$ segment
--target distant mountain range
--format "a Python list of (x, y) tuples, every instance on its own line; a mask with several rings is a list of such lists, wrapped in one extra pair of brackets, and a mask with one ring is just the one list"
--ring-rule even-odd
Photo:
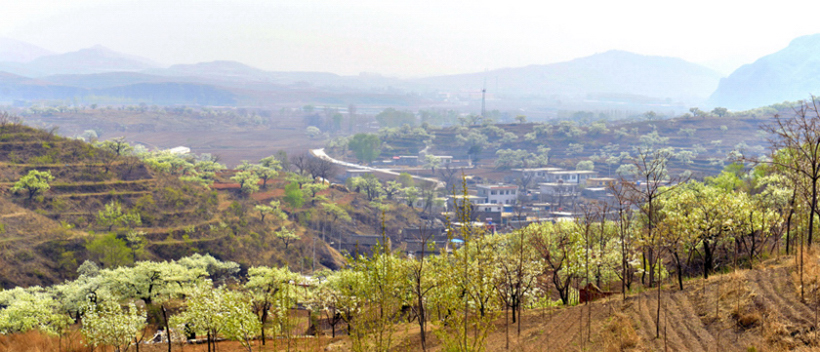
[(719, 73), (703, 66), (676, 58), (640, 55), (623, 51), (609, 51), (607, 52), (560, 63), (494, 70), (483, 73), (452, 75), (421, 79), (416, 82), (425, 86), (452, 89), (475, 89), (485, 85), (496, 90), (496, 94), (535, 95), (547, 96), (556, 95), (585, 99), (591, 96), (611, 94), (635, 95), (655, 98), (694, 101), (701, 101), (707, 98), (715, 89), (721, 77)]
[(51, 77), (71, 81), (70, 78), (84, 78), (83, 82), (88, 83), (85, 87), (79, 84), (73, 85), (62, 84), (43, 79), (36, 79), (0, 72), (0, 101), (29, 101), (52, 100), (99, 99), (105, 97), (134, 102), (144, 102), (160, 105), (186, 104), (231, 106), (237, 104), (237, 94), (228, 89), (210, 85), (187, 82), (170, 82), (159, 80), (152, 82), (142, 82), (135, 80), (126, 84), (109, 84), (99, 83), (106, 81), (92, 79), (99, 77), (107, 78), (114, 77), (116, 82), (122, 82), (122, 77), (131, 77), (130, 74), (119, 73), (115, 74), (56, 76)]
[(793, 101), (808, 98), (810, 94), (820, 94), (820, 33), (796, 38), (785, 48), (775, 53), (763, 57), (750, 64), (745, 65), (739, 68), (728, 77), (721, 80), (717, 89), (710, 97), (709, 104), (716, 106), (722, 106), (732, 109), (748, 109), (788, 101)]
[(820, 91), (820, 34), (797, 38), (784, 50), (764, 57), (735, 71), (727, 78), (708, 68), (676, 58), (642, 55), (615, 50), (559, 63), (500, 69), (479, 73), (449, 75), (414, 79), (401, 79), (371, 74), (345, 76), (324, 72), (285, 72), (267, 71), (233, 61), (218, 61), (164, 66), (145, 58), (120, 53), (101, 46), (60, 54), (19, 41), (0, 38), (0, 102), (83, 98), (87, 96), (110, 96), (117, 100), (146, 102), (156, 104), (204, 104), (231, 105), (279, 103), (307, 104), (312, 103), (342, 105), (358, 103), (377, 105), (389, 102), (409, 105), (411, 100), (425, 99), (429, 103), (462, 103), (475, 101), (475, 93), (486, 87), (495, 100), (527, 101), (540, 106), (573, 102), (578, 106), (626, 102), (650, 108), (659, 104), (702, 107), (723, 106), (733, 109), (745, 109), (783, 101), (801, 99)]

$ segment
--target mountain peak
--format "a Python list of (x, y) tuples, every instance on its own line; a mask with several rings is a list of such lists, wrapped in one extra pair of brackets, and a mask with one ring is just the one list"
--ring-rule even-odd
[(86, 51), (105, 52), (114, 52), (114, 51), (100, 44), (97, 44), (90, 47), (83, 49), (77, 50), (80, 51)]
[(789, 46), (802, 46), (809, 45), (814, 46), (820, 44), (820, 32), (815, 34), (805, 35), (793, 39), (789, 44)]
[(145, 58), (121, 53), (98, 44), (94, 46), (67, 53), (41, 57), (29, 63), (30, 67), (38, 71), (49, 74), (86, 74), (110, 72), (125, 71), (139, 71), (152, 68), (159, 67), (157, 63)]
[(165, 69), (160, 69), (145, 71), (149, 73), (167, 76), (194, 76), (216, 78), (227, 78), (234, 79), (243, 78), (253, 80), (257, 80), (269, 74), (265, 71), (240, 62), (227, 60), (215, 60), (217, 61), (202, 62), (191, 64), (179, 64), (173, 65)]
[(820, 92), (820, 34), (813, 34), (794, 38), (786, 48), (760, 58), (753, 63), (741, 66), (728, 77), (722, 80), (717, 89), (710, 98), (709, 102), (713, 105), (722, 106), (733, 109), (748, 109), (786, 101), (805, 99), (810, 94)]
[(54, 54), (55, 53), (29, 43), (24, 42), (9, 38), (0, 37), (0, 61), (17, 62), (28, 62), (40, 57)]

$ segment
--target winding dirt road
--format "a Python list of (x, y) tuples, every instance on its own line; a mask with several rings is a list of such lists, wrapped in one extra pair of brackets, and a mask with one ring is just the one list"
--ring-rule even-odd
[[(332, 162), (333, 163), (348, 168), (353, 168), (353, 169), (370, 171), (376, 173), (381, 173), (397, 177), (401, 174), (400, 173), (392, 170), (369, 167), (334, 159), (325, 153), (324, 148), (318, 149), (311, 149), (310, 154), (315, 157)], [(438, 179), (413, 175), (411, 175), (412, 178), (418, 180), (429, 183), (435, 184), (437, 189), (445, 187), (444, 183)]]

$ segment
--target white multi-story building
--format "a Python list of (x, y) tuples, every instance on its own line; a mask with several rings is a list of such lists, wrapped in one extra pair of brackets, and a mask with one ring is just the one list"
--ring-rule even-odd
[(500, 184), (498, 185), (477, 185), (477, 196), (486, 199), (485, 203), (492, 204), (515, 204), (517, 197), (518, 187), (514, 185), (506, 185)]
[(558, 171), (564, 171), (560, 168), (550, 167), (542, 167), (540, 168), (520, 168), (512, 169), (515, 178), (529, 179), (534, 183), (545, 182), (547, 181), (548, 173)]
[(586, 179), (597, 177), (597, 171), (581, 170), (556, 170), (554, 171), (547, 171), (547, 182), (552, 183), (563, 182), (564, 184), (573, 183), (571, 184), (581, 185), (586, 184)]

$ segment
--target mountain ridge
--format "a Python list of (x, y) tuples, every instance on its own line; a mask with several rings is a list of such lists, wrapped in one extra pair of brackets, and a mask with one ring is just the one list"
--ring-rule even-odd
[(709, 104), (716, 106), (724, 106), (731, 109), (748, 109), (780, 102), (804, 99), (810, 94), (820, 92), (820, 34), (813, 34), (799, 37), (792, 40), (787, 47), (776, 52), (762, 57), (750, 64), (743, 65), (730, 75), (720, 81), (718, 87), (708, 100)]
[(642, 55), (620, 50), (612, 50), (606, 52), (558, 63), (492, 70), (485, 73), (476, 73), (430, 77), (416, 80), (417, 83), (430, 87), (441, 86), (453, 89), (475, 89), (484, 85), (485, 78), (497, 79), (500, 92), (511, 94), (557, 95), (583, 98), (592, 93), (622, 93), (661, 98), (696, 100), (705, 100), (717, 85), (721, 74), (704, 66), (689, 62), (678, 58)]
[(71, 52), (39, 57), (25, 64), (26, 67), (32, 70), (44, 73), (45, 75), (62, 74), (89, 74), (122, 71), (139, 71), (160, 66), (151, 60), (136, 56), (121, 53), (107, 48), (100, 45), (96, 45), (89, 48), (86, 48)]
[(23, 63), (28, 62), (40, 57), (57, 54), (54, 52), (29, 43), (5, 37), (0, 37), (0, 62), (8, 62)]

